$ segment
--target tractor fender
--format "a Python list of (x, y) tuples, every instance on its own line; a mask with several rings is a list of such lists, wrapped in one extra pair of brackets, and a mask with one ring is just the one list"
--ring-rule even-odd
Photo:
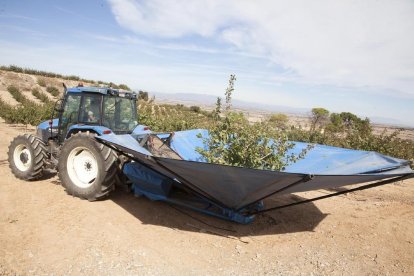
[(70, 126), (70, 128), (69, 128), (66, 136), (65, 139), (68, 139), (72, 134), (80, 132), (85, 132), (89, 131), (90, 132), (95, 133), (100, 136), (100, 135), (109, 134), (104, 132), (109, 131), (110, 131), (111, 134), (112, 132), (109, 128), (102, 126), (92, 125), (77, 124)]
[(39, 124), (36, 131), (37, 135), (43, 142), (47, 144), (48, 141), (51, 136), (57, 134), (59, 119), (53, 119), (52, 122), (52, 135), (51, 133), (51, 128), (50, 130), (51, 125), (50, 124), (50, 120), (45, 121)]

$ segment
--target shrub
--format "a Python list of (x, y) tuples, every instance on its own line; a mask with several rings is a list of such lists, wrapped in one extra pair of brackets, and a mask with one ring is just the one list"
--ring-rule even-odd
[(53, 96), (57, 97), (59, 95), (59, 91), (56, 87), (52, 86), (48, 86), (46, 89), (46, 91), (50, 93)]
[(41, 78), (40, 77), (37, 81), (37, 84), (42, 87), (46, 87), (47, 84), (46, 83), (45, 79)]
[(196, 113), (200, 113), (201, 109), (199, 106), (192, 106), (191, 105), (190, 110)]
[(148, 92), (143, 91), (139, 91), (138, 98), (138, 100), (142, 100), (147, 101), (149, 100), (149, 96)]
[(185, 110), (186, 110), (187, 107), (182, 104), (176, 104), (175, 106), (177, 110), (182, 110), (180, 111)]
[(22, 105), (13, 107), (5, 103), (0, 97), (0, 116), (8, 123), (19, 123), (29, 125), (27, 124), (33, 125), (37, 125), (43, 121), (51, 118), (52, 109), (53, 107), (51, 103), (44, 105), (38, 105), (29, 101)]
[[(218, 99), (213, 124), (209, 131), (209, 136), (203, 139), (204, 148), (195, 149), (204, 157), (206, 161), (212, 163), (268, 170), (284, 170), (286, 166), (304, 157), (309, 148), (304, 150), (299, 155), (287, 154), (289, 150), (294, 147), (294, 143), (288, 141), (288, 137), (286, 133), (275, 129), (267, 122), (261, 123), (250, 124), (242, 113), (231, 112), (231, 95), (234, 90), (235, 75), (230, 75), (229, 85), (226, 91), (225, 113), (222, 119), (220, 115), (221, 111), (221, 100)], [(200, 133), (199, 138), (202, 138)]]
[(15, 100), (20, 103), (23, 104), (27, 103), (29, 100), (22, 94), (18, 88), (12, 85), (11, 85), (7, 87), (8, 92), (12, 95)]
[(114, 84), (116, 83), (110, 82), (109, 84), (109, 88), (110, 87), (114, 89), (118, 89), (119, 88), (118, 85)]
[[(372, 132), (372, 128), (368, 119), (362, 119), (352, 113), (346, 112), (338, 114), (333, 112), (330, 117), (330, 122), (326, 124), (325, 131), (315, 130), (308, 131), (298, 128), (292, 127), (288, 133), (290, 140), (328, 145), (332, 146), (359, 150), (374, 151), (387, 155), (407, 160), (414, 161), (414, 141), (398, 138), (399, 131), (387, 134), (385, 129), (380, 135), (376, 135)], [(414, 163), (410, 166), (414, 167)]]
[(278, 114), (272, 114), (270, 118), (269, 119), (269, 123), (275, 127), (281, 129), (286, 129), (287, 125), (287, 124), (289, 120), (287, 115), (280, 113), (276, 113)]
[[(19, 67), (15, 65), (10, 65), (9, 68), (10, 71), (21, 73), (25, 71), (24, 70), (22, 67)], [(3, 67), (2, 69), (4, 69)]]
[(158, 131), (163, 132), (184, 130), (198, 128), (209, 128), (211, 121), (211, 119), (207, 117), (193, 112), (188, 110), (185, 111), (177, 109), (175, 105), (161, 105), (157, 108), (154, 107), (154, 113), (152, 113), (153, 108), (154, 104), (144, 101), (140, 101), (138, 111), (139, 123), (149, 126), (153, 131)]
[(80, 81), (82, 79), (78, 76), (74, 75), (71, 75), (66, 77), (68, 80)]
[(44, 93), (35, 88), (35, 89), (32, 90), (32, 95), (34, 96), (42, 102), (42, 103), (46, 103), (46, 104), (50, 102), (50, 100), (48, 96)]
[(118, 87), (120, 89), (131, 91), (131, 90), (127, 85), (123, 84), (119, 84)]

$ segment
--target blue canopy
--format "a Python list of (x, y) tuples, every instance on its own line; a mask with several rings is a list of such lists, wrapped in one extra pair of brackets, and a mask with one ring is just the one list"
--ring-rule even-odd
[[(265, 170), (261, 170), (230, 166), (213, 164), (205, 162), (202, 156), (195, 149), (204, 146), (202, 139), (197, 137), (200, 132), (203, 138), (209, 134), (206, 130), (196, 129), (185, 131), (175, 132), (170, 141), (170, 146), (183, 160), (179, 160), (155, 156), (143, 147), (130, 135), (106, 135), (95, 137), (100, 141), (131, 157), (137, 162), (177, 182), (220, 206), (233, 210), (240, 210), (274, 194), (282, 194), (306, 191), (324, 188), (331, 188), (354, 184), (394, 178), (397, 179), (403, 176), (414, 177), (414, 172), (410, 167), (408, 161), (382, 155), (378, 153), (346, 149), (321, 145), (315, 145), (304, 158), (295, 163), (288, 166), (284, 172)], [(295, 146), (291, 152), (299, 152), (306, 147), (307, 143), (294, 142)], [(165, 138), (169, 135), (158, 135)]]
[[(286, 167), (284, 172), (312, 174), (335, 175), (345, 175), (354, 174), (375, 173), (391, 174), (398, 173), (413, 173), (409, 165), (408, 161), (387, 156), (374, 152), (348, 149), (316, 144), (308, 152), (304, 158)], [(208, 131), (204, 129), (194, 129), (191, 130), (175, 132), (171, 142), (171, 148), (179, 154), (184, 160), (191, 161), (205, 162), (204, 158), (196, 150), (197, 147), (204, 148), (203, 140), (197, 137), (200, 133), (203, 138), (208, 137)], [(294, 154), (298, 155), (302, 150), (307, 148), (309, 144), (301, 142), (293, 142), (295, 147), (286, 154)]]

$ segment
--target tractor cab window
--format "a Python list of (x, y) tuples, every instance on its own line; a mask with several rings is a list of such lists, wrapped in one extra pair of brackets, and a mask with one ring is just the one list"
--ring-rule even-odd
[(101, 104), (102, 96), (100, 95), (95, 95), (91, 94), (93, 95), (84, 95), (82, 105), (80, 117), (80, 121), (83, 123), (92, 124), (100, 124), (101, 116)]
[(103, 119), (103, 125), (109, 128), (116, 133), (127, 133), (131, 132), (137, 124), (136, 117), (137, 113), (136, 110), (136, 104), (134, 100), (127, 98), (107, 96), (108, 97), (104, 97), (104, 105), (103, 109), (104, 114)]
[(69, 94), (66, 99), (64, 110), (62, 116), (62, 121), (61, 125), (62, 133), (62, 137), (66, 137), (67, 130), (70, 126), (77, 123), (78, 121), (78, 113), (80, 105), (81, 99), (80, 95), (73, 94)]

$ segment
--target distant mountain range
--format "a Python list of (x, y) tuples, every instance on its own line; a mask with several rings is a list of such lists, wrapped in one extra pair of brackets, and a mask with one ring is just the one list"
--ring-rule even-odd
[[(156, 101), (168, 103), (190, 105), (197, 105), (203, 107), (214, 107), (217, 99), (217, 96), (205, 94), (185, 93), (172, 93), (150, 92), (150, 96), (155, 96)], [(282, 113), (299, 116), (308, 116), (310, 112), (310, 108), (299, 108), (280, 105), (264, 104), (233, 99), (232, 104), (234, 108), (248, 111)], [(414, 126), (405, 124), (398, 120), (384, 117), (370, 117), (371, 122), (375, 124), (380, 124), (401, 127), (408, 127), (413, 128)]]
[[(183, 93), (178, 93), (174, 94), (155, 92), (156, 93), (151, 92), (150, 95), (155, 97), (157, 101), (163, 102), (178, 103), (189, 105), (194, 105), (209, 106), (214, 107), (216, 103), (217, 97), (212, 95), (205, 94)], [(298, 108), (280, 105), (263, 104), (259, 103), (250, 102), (234, 99), (232, 99), (232, 106), (237, 109), (250, 110), (258, 111), (288, 113), (288, 114), (305, 115), (311, 111), (307, 108)]]
[(414, 128), (414, 125), (411, 125), (405, 124), (400, 121), (399, 120), (385, 117), (379, 117), (375, 116), (373, 117), (369, 117), (372, 123), (376, 124), (380, 124), (392, 126), (396, 127), (413, 128)]

